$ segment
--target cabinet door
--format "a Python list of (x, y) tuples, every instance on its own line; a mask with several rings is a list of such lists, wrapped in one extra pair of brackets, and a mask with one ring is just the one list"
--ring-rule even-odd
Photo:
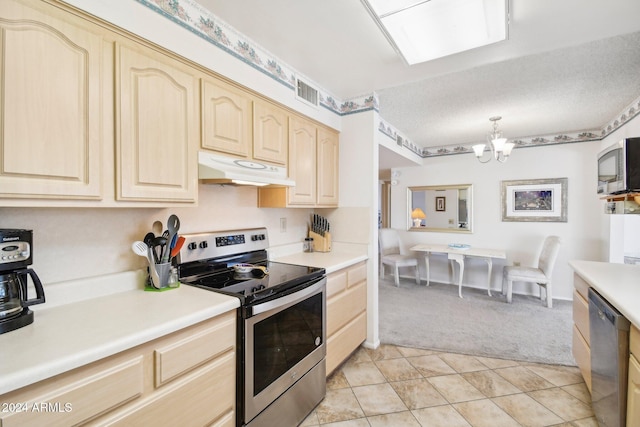
[(102, 68), (103, 42), (102, 37), (92, 32), (87, 22), (75, 17), (63, 15), (56, 7), (32, 3), (41, 10), (32, 9), (12, 0), (3, 0), (0, 12), (0, 47), (2, 59), (0, 65), (0, 197), (19, 198), (100, 199), (102, 195), (101, 153), (103, 141), (101, 116), (103, 84), (108, 84), (108, 79)]
[(287, 160), (289, 140), (288, 127), (288, 115), (285, 111), (274, 105), (265, 101), (259, 100), (254, 100), (253, 128), (254, 132), (253, 147), (253, 158), (257, 160), (261, 160), (278, 164), (287, 165)]
[(317, 204), (323, 206), (338, 206), (339, 196), (339, 137), (337, 133), (321, 127), (318, 130), (317, 165), (317, 181), (318, 186), (317, 191)]
[(627, 404), (627, 416), (626, 425), (631, 426), (636, 426), (640, 425), (640, 365), (635, 357), (632, 353), (629, 360), (628, 381)]
[(117, 61), (116, 142), (117, 187), (116, 196), (118, 200), (137, 200), (187, 202), (195, 202), (197, 193), (197, 156), (199, 120), (196, 97), (198, 90), (198, 78), (185, 65), (142, 46), (117, 45)]
[(203, 79), (202, 84), (202, 129), (203, 135), (202, 148), (218, 151), (246, 158), (250, 156), (252, 141), (252, 101), (247, 94), (223, 82)]
[(295, 181), (296, 185), (288, 189), (289, 193), (288, 201), (290, 205), (314, 205), (316, 202), (316, 126), (311, 122), (296, 116), (291, 116), (290, 120), (289, 169), (289, 177)]

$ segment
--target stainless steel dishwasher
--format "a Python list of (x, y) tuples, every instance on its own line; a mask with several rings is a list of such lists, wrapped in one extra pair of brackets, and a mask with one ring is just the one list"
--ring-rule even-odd
[(590, 287), (588, 291), (592, 387), (592, 405), (595, 415), (600, 427), (624, 427), (626, 423), (626, 410), (629, 350), (629, 336), (630, 322), (624, 317), (600, 295)]

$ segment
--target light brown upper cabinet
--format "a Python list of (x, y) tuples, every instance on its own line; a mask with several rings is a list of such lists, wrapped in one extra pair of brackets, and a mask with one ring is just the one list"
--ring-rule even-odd
[(116, 198), (120, 200), (195, 202), (197, 197), (197, 149), (200, 142), (198, 96), (199, 78), (190, 68), (178, 61), (144, 46), (133, 44), (116, 45), (116, 179), (117, 183)]
[(297, 115), (291, 115), (289, 119), (289, 158), (288, 169), (289, 177), (295, 181), (295, 186), (287, 188), (259, 188), (258, 193), (258, 203), (260, 207), (338, 207), (339, 134), (333, 130), (317, 125), (313, 122)]
[(253, 158), (255, 159), (287, 166), (288, 148), (289, 144), (288, 123), (288, 115), (286, 111), (271, 103), (263, 100), (255, 99), (253, 105)]
[(38, 4), (32, 8), (12, 0), (3, 0), (0, 12), (0, 43), (1, 47), (0, 78), (1, 109), (0, 115), (0, 198), (100, 200), (103, 196), (102, 146), (112, 141), (104, 141), (102, 108), (104, 108), (103, 85), (110, 83), (102, 68), (103, 38), (86, 22), (48, 5)]
[(323, 127), (318, 127), (317, 169), (317, 204), (321, 206), (338, 206), (339, 198), (339, 136), (337, 132)]
[(254, 97), (249, 93), (221, 80), (203, 78), (202, 89), (202, 124), (203, 138), (201, 147), (206, 150), (211, 150), (237, 157), (283, 165), (287, 165), (288, 141), (288, 115), (285, 110), (269, 102)]
[(249, 158), (252, 148), (253, 131), (252, 116), (252, 101), (247, 93), (221, 81), (207, 78), (202, 80), (202, 132), (203, 136), (201, 145), (203, 149), (213, 150), (245, 158)]
[(316, 201), (316, 174), (316, 156), (317, 142), (316, 127), (312, 122), (297, 116), (291, 116), (289, 133), (290, 137), (290, 146), (289, 177), (295, 181), (296, 185), (288, 188), (288, 203), (291, 205), (315, 205)]

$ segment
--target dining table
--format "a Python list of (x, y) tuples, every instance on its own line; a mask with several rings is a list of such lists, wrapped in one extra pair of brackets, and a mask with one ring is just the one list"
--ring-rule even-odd
[(470, 257), (478, 258), (483, 260), (487, 263), (488, 269), (487, 291), (489, 296), (491, 296), (491, 279), (493, 259), (506, 259), (506, 251), (502, 249), (480, 248), (465, 244), (419, 244), (410, 248), (410, 250), (423, 253), (426, 265), (427, 283), (427, 287), (430, 281), (429, 272), (429, 254), (436, 253), (446, 254), (452, 265), (454, 261), (459, 265), (458, 286), (458, 293), (460, 298), (462, 298), (462, 283), (464, 275), (465, 265), (465, 258)]

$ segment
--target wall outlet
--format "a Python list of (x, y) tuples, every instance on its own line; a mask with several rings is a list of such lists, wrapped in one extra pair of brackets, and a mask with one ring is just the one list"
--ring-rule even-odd
[(513, 266), (518, 267), (521, 265), (520, 261), (514, 261), (513, 264)]
[(285, 232), (286, 232), (287, 227), (287, 223), (286, 218), (280, 218), (280, 232), (284, 233)]

